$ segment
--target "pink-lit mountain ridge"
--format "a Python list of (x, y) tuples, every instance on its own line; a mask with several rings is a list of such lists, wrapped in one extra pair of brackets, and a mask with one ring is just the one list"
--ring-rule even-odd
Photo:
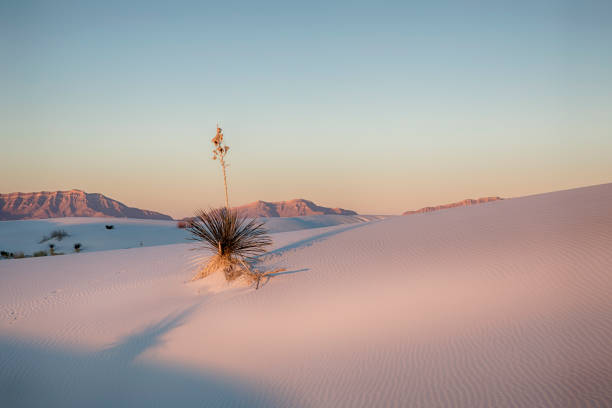
[(18, 192), (5, 194), (0, 194), (0, 220), (12, 220), (69, 217), (115, 217), (164, 220), (173, 220), (170, 216), (158, 212), (129, 207), (120, 202), (98, 193), (89, 193), (74, 189), (69, 191), (22, 193)]
[(257, 201), (252, 203), (237, 207), (236, 208), (240, 214), (249, 217), (291, 217), (313, 215), (327, 215), (331, 214), (340, 215), (358, 215), (355, 211), (338, 208), (332, 208), (320, 206), (311, 201), (303, 199), (292, 199), (294, 200), (275, 202)]

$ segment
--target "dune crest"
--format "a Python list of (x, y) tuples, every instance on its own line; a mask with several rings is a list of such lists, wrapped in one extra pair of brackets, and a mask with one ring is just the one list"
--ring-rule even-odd
[(446, 204), (441, 205), (424, 207), (417, 210), (412, 210), (406, 211), (401, 215), (408, 215), (422, 213), (432, 212), (440, 210), (458, 207), (464, 207), (478, 204), (491, 202), (501, 200), (503, 200), (503, 198), (495, 196), (496, 197), (484, 197), (476, 199), (467, 199), (457, 202)]

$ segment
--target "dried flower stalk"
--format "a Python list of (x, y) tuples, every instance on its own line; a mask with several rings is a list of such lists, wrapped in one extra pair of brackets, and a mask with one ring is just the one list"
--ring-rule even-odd
[(226, 175), (226, 164), (224, 158), (229, 150), (229, 146), (226, 145), (223, 140), (223, 132), (221, 128), (217, 125), (217, 131), (215, 137), (211, 140), (214, 146), (212, 159), (214, 160), (219, 159), (220, 164), (222, 168), (224, 185), (225, 193), (225, 203), (228, 210), (231, 208), (229, 206), (228, 191)]

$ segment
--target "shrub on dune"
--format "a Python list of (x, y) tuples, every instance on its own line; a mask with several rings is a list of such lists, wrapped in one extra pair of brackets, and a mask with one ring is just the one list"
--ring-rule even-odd
[(211, 250), (214, 254), (205, 267), (201, 269), (194, 279), (199, 279), (219, 270), (223, 271), (228, 282), (247, 272), (246, 261), (265, 252), (265, 248), (272, 243), (263, 224), (255, 219), (249, 219), (238, 215), (237, 211), (225, 208), (218, 208), (205, 211), (199, 211), (186, 229), (192, 234), (191, 239), (202, 243), (202, 247)]
[(225, 207), (205, 211), (201, 210), (196, 213), (195, 217), (189, 220), (186, 228), (191, 234), (191, 239), (202, 243), (202, 247), (211, 250), (214, 254), (193, 279), (200, 279), (218, 271), (223, 271), (226, 280), (231, 281), (243, 275), (250, 277), (256, 274), (249, 265), (249, 261), (254, 257), (265, 252), (265, 248), (271, 245), (272, 241), (262, 223), (254, 219), (250, 219), (239, 215), (236, 210), (230, 208), (228, 193), (225, 157), (230, 148), (224, 142), (222, 129), (217, 126), (217, 132), (212, 141), (214, 147), (212, 159), (219, 160), (222, 169), (225, 197)]
[(52, 256), (61, 255), (65, 254), (62, 252), (56, 252), (55, 249), (55, 245), (53, 244), (49, 244), (49, 254)]

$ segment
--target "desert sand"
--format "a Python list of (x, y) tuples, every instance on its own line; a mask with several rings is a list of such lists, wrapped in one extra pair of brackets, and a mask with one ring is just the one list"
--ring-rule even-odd
[(35, 406), (370, 407), (612, 407), (612, 183), (421, 214), (273, 234), (275, 248), (261, 259), (262, 267), (289, 269), (265, 283), (260, 290), (226, 284), (214, 276), (190, 283), (196, 268), (192, 244), (176, 244), (29, 259), (0, 261), (0, 406)]
[[(49, 249), (48, 244), (53, 243), (58, 252), (71, 253), (75, 243), (81, 243), (84, 252), (102, 251), (184, 243), (188, 242), (189, 234), (183, 229), (178, 229), (176, 221), (131, 219), (127, 218), (97, 217), (64, 217), (36, 220), (0, 221), (0, 250), (11, 252), (23, 252), (30, 255), (36, 251)], [(383, 218), (383, 216), (361, 215), (350, 216), (332, 215), (318, 215), (313, 216), (274, 218), (261, 218), (269, 232), (273, 233), (365, 222)], [(59, 241), (55, 239), (40, 243), (42, 237), (49, 236), (51, 232), (59, 229), (64, 231), (70, 235)], [(113, 230), (106, 230), (105, 225), (113, 225)]]

